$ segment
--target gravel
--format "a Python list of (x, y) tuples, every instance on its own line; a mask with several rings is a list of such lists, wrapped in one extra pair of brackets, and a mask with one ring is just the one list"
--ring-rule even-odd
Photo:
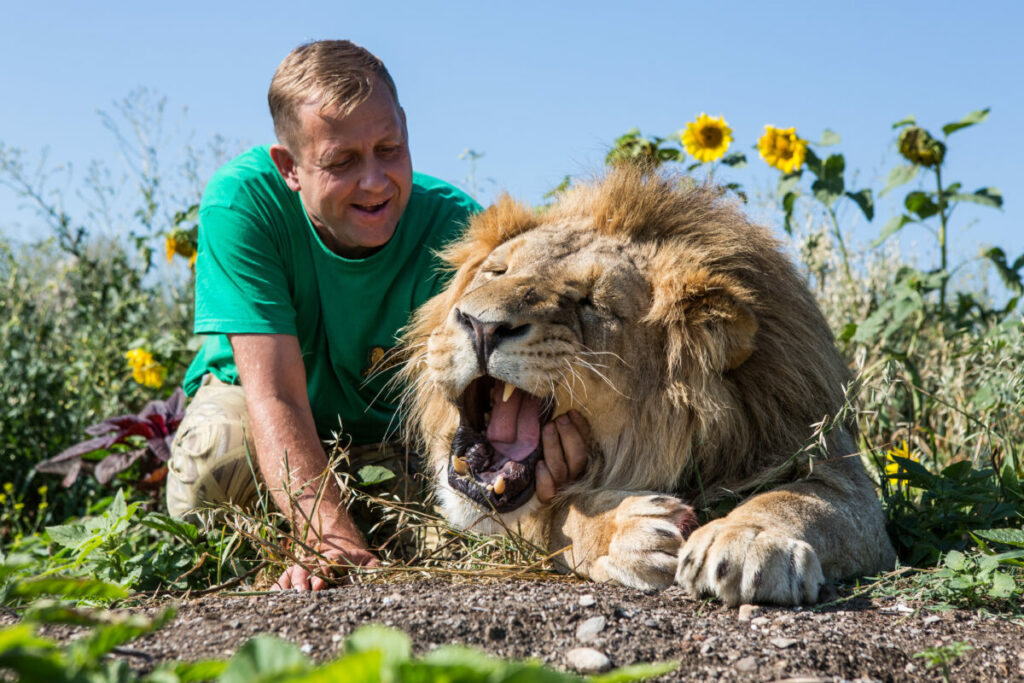
[[(553, 581), (454, 583), (443, 578), (411, 582), (353, 585), (313, 594), (286, 593), (239, 597), (210, 597), (182, 602), (175, 620), (159, 632), (133, 642), (131, 665), (145, 670), (160, 661), (229, 657), (249, 638), (259, 633), (273, 634), (296, 643), (315, 660), (336, 657), (346, 635), (364, 624), (377, 623), (401, 629), (411, 636), (415, 652), (422, 653), (447, 643), (462, 643), (505, 658), (536, 658), (561, 669), (593, 672), (636, 663), (675, 660), (681, 667), (658, 680), (720, 680), (735, 681), (790, 680), (824, 681), (859, 680), (901, 681), (942, 680), (942, 673), (914, 655), (927, 648), (965, 641), (974, 647), (950, 666), (950, 680), (1024, 681), (1024, 630), (1022, 623), (962, 610), (934, 611), (892, 600), (858, 598), (835, 606), (816, 608), (753, 607), (740, 610), (690, 598), (678, 587), (659, 592), (642, 592), (617, 586)], [(66, 627), (45, 627), (43, 634), (64, 639), (73, 635)], [(135, 609), (152, 613), (157, 607)]]

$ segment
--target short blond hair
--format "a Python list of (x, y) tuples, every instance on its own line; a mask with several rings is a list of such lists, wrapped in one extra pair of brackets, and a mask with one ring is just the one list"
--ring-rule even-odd
[(323, 40), (301, 45), (288, 54), (277, 68), (268, 92), (268, 102), (276, 136), (281, 143), (295, 153), (299, 127), (298, 110), (304, 104), (319, 101), (321, 111), (330, 110), (344, 116), (368, 99), (377, 83), (384, 83), (398, 107), (397, 90), (391, 77), (381, 60), (364, 48), (346, 40)]

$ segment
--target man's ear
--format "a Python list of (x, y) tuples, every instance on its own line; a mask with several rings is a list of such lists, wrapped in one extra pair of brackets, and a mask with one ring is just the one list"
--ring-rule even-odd
[(279, 173), (291, 190), (297, 192), (302, 188), (297, 174), (297, 165), (294, 158), (289, 150), (284, 145), (276, 144), (270, 147), (270, 154), (275, 165)]

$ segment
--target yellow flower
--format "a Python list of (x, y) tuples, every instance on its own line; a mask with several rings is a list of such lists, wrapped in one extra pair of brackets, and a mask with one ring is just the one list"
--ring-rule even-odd
[(687, 152), (702, 163), (710, 162), (721, 158), (727, 150), (732, 140), (731, 129), (723, 117), (713, 118), (702, 112), (695, 121), (687, 123), (682, 136), (682, 141)]
[(0, 505), (6, 503), (7, 498), (7, 494), (0, 493)]
[(758, 140), (758, 147), (761, 157), (770, 165), (786, 173), (793, 173), (801, 168), (806, 158), (807, 142), (796, 135), (795, 128), (779, 129), (766, 124), (764, 135)]
[(176, 230), (168, 234), (165, 239), (165, 252), (168, 263), (173, 262), (174, 254), (190, 259), (190, 264), (194, 259), (196, 252), (196, 248), (192, 241), (189, 234), (185, 232)]
[(25, 504), (21, 502), (17, 502), (13, 507), (14, 511), (19, 511), (23, 509)]
[(48, 486), (44, 484), (39, 487), (38, 486), (37, 493), (41, 496), (45, 496), (48, 491)]
[(152, 354), (141, 347), (126, 352), (125, 356), (132, 368), (132, 377), (137, 383), (148, 387), (159, 388), (163, 383), (167, 374), (167, 368), (156, 362)]
[(916, 462), (920, 462), (920, 455), (910, 451), (907, 441), (904, 440), (901, 446), (887, 451), (886, 456), (886, 460), (885, 473), (888, 478), (892, 478), (904, 471), (904, 467), (893, 458), (897, 457), (902, 457)]
[(3, 485), (3, 489), (5, 493), (9, 494), (13, 493), (14, 489), (14, 484), (11, 482), (7, 482)]
[(48, 503), (45, 501), (41, 501), (36, 509), (40, 512), (44, 511), (48, 506)]

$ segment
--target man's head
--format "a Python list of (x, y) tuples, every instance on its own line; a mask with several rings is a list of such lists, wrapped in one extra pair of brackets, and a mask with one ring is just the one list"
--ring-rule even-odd
[(327, 246), (340, 255), (353, 258), (364, 257), (389, 241), (410, 198), (412, 174), (404, 112), (399, 105), (394, 84), (382, 62), (366, 50), (347, 41), (321, 41), (297, 47), (279, 66), (267, 95), (279, 144), (271, 147), (271, 156), (289, 187), (300, 194), (306, 210)]

